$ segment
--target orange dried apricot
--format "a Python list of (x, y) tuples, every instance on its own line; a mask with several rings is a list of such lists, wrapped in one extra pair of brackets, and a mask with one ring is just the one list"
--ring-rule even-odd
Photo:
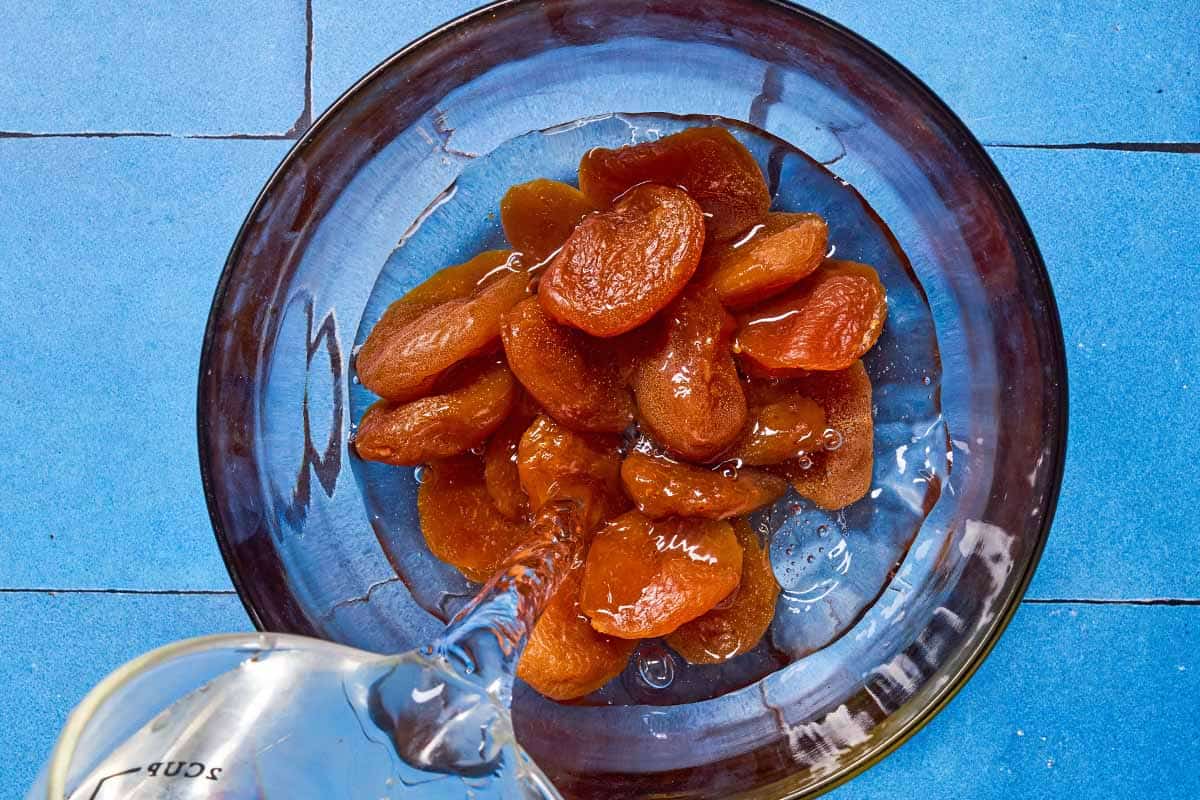
[(768, 549), (761, 545), (757, 536), (745, 520), (738, 520), (732, 525), (743, 550), (743, 557), (740, 583), (729, 605), (717, 608), (679, 628), (667, 638), (666, 643), (692, 664), (711, 664), (724, 662), (748, 651), (757, 645), (772, 621), (780, 588), (772, 569)]
[(734, 308), (745, 307), (777, 294), (806, 277), (820, 266), (827, 250), (828, 227), (824, 219), (816, 214), (771, 213), (737, 242), (712, 246), (705, 254), (699, 271), (704, 274), (704, 282), (712, 287), (724, 305)]
[(748, 150), (725, 129), (713, 126), (691, 128), (655, 141), (615, 149), (595, 148), (584, 154), (579, 167), (579, 184), (583, 193), (597, 206), (606, 207), (631, 187), (644, 182), (653, 182), (682, 187), (697, 201), (707, 217), (706, 224), (710, 238), (718, 241), (732, 238), (761, 220), (770, 207), (771, 197), (760, 167)]
[(744, 360), (767, 370), (790, 369), (833, 371), (847, 368), (873, 346), (882, 331), (887, 311), (885, 290), (874, 269), (866, 265), (843, 261), (829, 261), (795, 288), (755, 309), (741, 319), (735, 346)]
[(788, 464), (786, 472), (797, 492), (820, 507), (831, 510), (840, 509), (862, 498), (870, 489), (873, 465), (873, 444), (872, 391), (870, 380), (861, 362), (856, 362), (847, 369), (835, 372), (817, 372), (794, 382), (803, 395), (814, 398), (824, 409), (827, 427), (835, 432), (835, 440), (840, 440), (836, 449), (820, 451), (810, 456), (811, 465), (804, 469), (804, 462)]
[(550, 415), (563, 424), (582, 431), (620, 432), (626, 429), (633, 419), (633, 399), (621, 376), (617, 360), (604, 343), (591, 340), (579, 331), (556, 324), (546, 314), (535, 297), (520, 302), (505, 316), (501, 330), (505, 353), (511, 368), (527, 391)]
[(741, 432), (747, 416), (746, 400), (728, 344), (734, 323), (712, 291), (702, 287), (691, 287), (655, 321), (657, 329), (650, 333), (643, 358), (634, 375), (633, 384), (639, 419), (643, 426), (657, 442), (688, 460), (705, 461), (715, 457), (736, 439)]
[(354, 449), (361, 459), (398, 465), (416, 465), (462, 453), (481, 443), (504, 421), (515, 401), (517, 388), (511, 373), (502, 363), (466, 364), (447, 391), (401, 404), (380, 401), (372, 405), (363, 416), (353, 441)]
[(472, 295), (427, 306), (420, 314), (411, 319), (398, 319), (404, 314), (403, 310), (397, 312), (397, 320), (373, 329), (355, 359), (357, 373), (364, 387), (386, 399), (400, 403), (427, 394), (442, 375), (460, 361), (488, 351), (499, 342), (501, 316), (528, 294), (528, 276), (524, 271), (501, 268), (503, 273), (481, 287)]
[(740, 438), (723, 456), (728, 459), (739, 460), (745, 465), (758, 466), (776, 464), (795, 459), (802, 454), (821, 452), (824, 446), (823, 435), (826, 425), (825, 413), (821, 406), (809, 397), (804, 396), (793, 381), (754, 381), (747, 383), (747, 395), (750, 408), (748, 423)]
[(635, 452), (628, 455), (621, 466), (621, 477), (626, 493), (642, 513), (651, 518), (674, 516), (725, 519), (749, 513), (773, 502), (787, 491), (787, 481), (771, 474), (753, 470), (739, 470), (736, 476), (728, 476), (717, 471)]
[(419, 487), (417, 504), (421, 529), (428, 547), (435, 556), (457, 568), (470, 580), (484, 582), (501, 566), (514, 549), (525, 541), (529, 529), (524, 523), (513, 521), (501, 513), (494, 505), (484, 483), (482, 461), (478, 456), (464, 455), (433, 463), (426, 467), (423, 481)]
[(538, 296), (545, 311), (556, 320), (596, 336), (611, 337), (640, 326), (666, 305), (682, 290), (697, 268), (704, 243), (703, 213), (695, 201), (680, 189), (644, 183), (628, 192), (611, 210), (587, 217), (574, 229), (541, 278)]
[(738, 586), (742, 569), (742, 549), (728, 521), (676, 518), (655, 521), (633, 510), (613, 520), (598, 533), (587, 554), (579, 606), (590, 619), (592, 627), (604, 634), (629, 639), (663, 636), (709, 611)]
[(466, 262), (441, 269), (406, 293), (398, 302), (414, 304), (437, 304), (468, 297), (475, 293), (484, 285), (520, 268), (520, 256), (509, 250), (496, 249), (482, 252)]
[(555, 483), (574, 476), (580, 476), (594, 481), (600, 488), (599, 507), (588, 509), (588, 516), (594, 523), (626, 510), (629, 505), (620, 488), (620, 440), (613, 435), (578, 433), (560, 425), (549, 416), (541, 415), (531, 424), (519, 441), (517, 464), (521, 485), (528, 496), (532, 508), (540, 508), (551, 496), (551, 489)]
[(533, 419), (515, 408), (510, 415), (490, 437), (484, 456), (484, 476), (487, 489), (497, 508), (509, 518), (522, 519), (529, 510), (528, 498), (521, 486), (517, 465), (517, 451), (519, 440)]
[(523, 254), (529, 263), (541, 262), (557, 250), (583, 218), (596, 209), (579, 190), (565, 183), (546, 179), (538, 179), (512, 186), (501, 200), (501, 221), (506, 237), (515, 249)]
[(598, 689), (622, 672), (638, 642), (604, 635), (593, 629), (579, 607), (579, 594), (582, 578), (582, 569), (575, 569), (565, 578), (548, 603), (534, 628), (518, 664), (517, 675), (541, 694), (556, 700), (566, 700), (580, 697)]

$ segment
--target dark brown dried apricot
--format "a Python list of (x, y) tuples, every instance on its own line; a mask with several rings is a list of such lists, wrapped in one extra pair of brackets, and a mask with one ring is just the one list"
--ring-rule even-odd
[(478, 456), (464, 455), (433, 463), (425, 468), (425, 476), (418, 490), (418, 515), (426, 544), (435, 556), (457, 568), (470, 580), (482, 582), (490, 578), (517, 546), (523, 543), (528, 533), (528, 526), (504, 516), (494, 505), (484, 483), (482, 461)]
[(515, 406), (510, 415), (490, 437), (484, 456), (484, 476), (488, 491), (497, 508), (508, 517), (519, 520), (529, 512), (528, 498), (521, 486), (517, 465), (517, 449), (521, 437), (532, 421), (532, 417), (521, 413)]
[(579, 604), (598, 632), (627, 639), (650, 638), (669, 634), (683, 624), (705, 614), (736, 588), (742, 572), (742, 549), (729, 523), (724, 521), (676, 518), (655, 521), (633, 510), (613, 520), (598, 533), (587, 554)]
[(726, 519), (747, 514), (776, 500), (787, 491), (787, 482), (781, 478), (761, 471), (742, 469), (735, 476), (709, 469), (635, 452), (628, 455), (621, 466), (621, 478), (627, 494), (643, 514), (654, 519), (672, 516)]
[(870, 380), (861, 362), (856, 362), (847, 369), (835, 372), (816, 372), (794, 382), (798, 390), (821, 405), (825, 413), (827, 424), (838, 447), (819, 451), (810, 457), (811, 465), (804, 469), (804, 461), (788, 463), (786, 471), (796, 491), (820, 507), (831, 510), (840, 509), (862, 498), (870, 489), (873, 466), (873, 449), (872, 390)]
[(738, 437), (746, 420), (747, 405), (729, 345), (733, 322), (712, 291), (701, 287), (691, 287), (655, 321), (656, 330), (649, 332), (644, 356), (635, 373), (633, 383), (639, 419), (650, 435), (659, 443), (688, 460), (705, 461), (715, 457)]
[(501, 331), (505, 351), (510, 367), (527, 391), (553, 417), (561, 423), (577, 430), (600, 432), (622, 432), (633, 420), (633, 399), (621, 375), (617, 361), (606, 343), (590, 339), (580, 331), (557, 324), (548, 317), (535, 297), (520, 302), (505, 316)]
[(593, 629), (579, 607), (579, 596), (583, 569), (574, 569), (564, 580), (548, 603), (533, 630), (518, 664), (517, 675), (541, 694), (556, 700), (566, 700), (580, 697), (598, 689), (622, 672), (638, 642), (604, 635)]
[(698, 204), (680, 189), (644, 183), (628, 192), (611, 210), (587, 217), (577, 226), (541, 278), (538, 296), (543, 307), (552, 318), (596, 336), (611, 337), (640, 326), (666, 305), (682, 290), (697, 268), (704, 243), (703, 215)]
[(726, 459), (739, 460), (745, 465), (760, 466), (776, 464), (821, 451), (824, 447), (823, 434), (826, 427), (825, 413), (821, 406), (810, 398), (804, 396), (793, 381), (753, 380), (746, 384), (749, 407), (748, 423), (739, 440), (723, 455)]
[(579, 167), (579, 184), (583, 193), (597, 206), (606, 207), (631, 187), (644, 182), (653, 182), (682, 187), (697, 201), (707, 217), (706, 224), (710, 238), (717, 241), (730, 239), (761, 220), (770, 207), (771, 197), (759, 165), (745, 147), (725, 129), (718, 127), (695, 127), (649, 142), (614, 149), (596, 148), (584, 154)]
[(513, 271), (502, 268), (504, 273), (488, 282), (469, 297), (453, 299), (428, 306), (415, 318), (393, 322), (373, 329), (355, 359), (357, 373), (364, 387), (386, 399), (401, 402), (427, 394), (442, 375), (460, 361), (488, 351), (499, 342), (501, 317), (514, 305), (528, 295), (528, 275), (522, 270)]
[(767, 370), (792, 369), (832, 371), (845, 369), (874, 346), (882, 330), (887, 312), (886, 293), (874, 269), (866, 265), (844, 261), (830, 261), (789, 292), (758, 307), (741, 319), (735, 346), (744, 360)]
[(824, 219), (817, 214), (772, 213), (736, 242), (712, 246), (706, 251), (699, 270), (705, 283), (713, 288), (724, 305), (734, 308), (742, 308), (777, 294), (806, 277), (820, 266), (827, 250), (828, 227)]
[(538, 179), (512, 186), (501, 200), (501, 222), (506, 236), (514, 248), (525, 256), (528, 263), (541, 262), (556, 251), (565, 241), (581, 220), (596, 209), (578, 189), (564, 183), (546, 179)]
[(667, 643), (690, 663), (697, 664), (721, 663), (753, 649), (762, 638), (774, 617), (776, 602), (780, 589), (770, 562), (769, 553), (745, 520), (737, 520), (732, 525), (743, 550), (742, 569), (740, 583), (729, 605), (717, 608), (679, 628), (666, 639)]
[(540, 508), (551, 496), (551, 488), (557, 482), (573, 476), (581, 476), (592, 480), (601, 488), (600, 507), (588, 510), (587, 516), (594, 522), (610, 518), (628, 508), (629, 504), (620, 488), (620, 440), (613, 435), (579, 433), (560, 425), (549, 416), (543, 415), (538, 417), (522, 436), (518, 446), (518, 470), (522, 486), (529, 498), (531, 507)]
[(464, 364), (461, 374), (455, 375), (447, 391), (401, 404), (380, 401), (372, 405), (363, 416), (353, 441), (354, 449), (361, 459), (399, 465), (416, 465), (462, 453), (482, 443), (504, 420), (513, 406), (518, 389), (510, 371), (501, 363)]

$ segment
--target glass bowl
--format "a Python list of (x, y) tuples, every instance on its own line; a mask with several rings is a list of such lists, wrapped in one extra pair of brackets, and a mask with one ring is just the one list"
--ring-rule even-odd
[[(601, 705), (555, 704), (526, 692), (513, 711), (520, 741), (566, 796), (795, 797), (818, 794), (864, 769), (902, 743), (941, 708), (978, 667), (1015, 611), (1044, 546), (1061, 478), (1066, 434), (1066, 374), (1061, 330), (1048, 277), (1022, 213), (986, 153), (956, 117), (923, 84), (868, 42), (810, 11), (767, 0), (609, 0), (509, 0), (480, 9), (406, 47), (366, 76), (314, 124), (267, 183), (237, 237), (217, 290), (203, 347), (198, 403), (201, 468), (214, 529), (235, 585), (257, 627), (309, 635), (379, 652), (403, 651), (432, 638), (469, 586), (431, 601), (410, 578), (431, 565), (419, 542), (411, 500), (386, 519), (371, 502), (346, 446), (352, 430), (352, 351), (380, 276), (400, 243), (455, 191), (456, 181), (476, 158), (523, 134), (609, 113), (713, 115), (748, 123), (801, 149), (856, 189), (891, 230), (927, 295), (940, 355), (940, 403), (954, 465), (936, 502), (875, 601), (833, 643), (735, 691), (695, 702)], [(443, 251), (410, 268), (409, 283), (463, 257), (464, 244), (450, 236)], [(395, 548), (397, 526), (413, 535), (414, 547)]]

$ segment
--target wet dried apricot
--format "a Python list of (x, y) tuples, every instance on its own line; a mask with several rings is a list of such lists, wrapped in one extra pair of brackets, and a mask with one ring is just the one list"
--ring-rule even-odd
[(748, 423), (740, 438), (723, 456), (728, 459), (738, 460), (747, 465), (756, 466), (776, 464), (820, 451), (824, 448), (823, 434), (826, 427), (825, 413), (821, 406), (813, 400), (802, 395), (796, 385), (789, 381), (756, 381), (747, 384), (747, 395), (750, 408)]
[(441, 269), (406, 293), (399, 302), (414, 304), (436, 304), (468, 297), (475, 293), (484, 285), (495, 279), (521, 268), (519, 255), (510, 250), (495, 249), (482, 252), (466, 262)]
[(583, 193), (597, 206), (606, 207), (632, 186), (646, 181), (682, 187), (697, 201), (707, 217), (706, 224), (710, 238), (717, 241), (730, 239), (761, 220), (770, 207), (771, 197), (759, 165), (745, 147), (725, 129), (718, 127), (695, 127), (649, 142), (615, 149), (595, 148), (584, 154), (579, 167), (579, 184)]
[(794, 382), (798, 391), (812, 398), (822, 406), (835, 448), (817, 452), (810, 457), (811, 465), (806, 468), (803, 461), (787, 464), (787, 473), (796, 491), (822, 508), (833, 510), (842, 508), (862, 498), (870, 489), (873, 465), (873, 431), (871, 382), (861, 362), (856, 362), (850, 368), (836, 372), (818, 372)]
[(611, 337), (640, 326), (666, 305), (682, 290), (697, 268), (704, 243), (703, 215), (697, 203), (680, 189), (646, 183), (627, 192), (611, 210), (587, 217), (577, 226), (542, 276), (538, 294), (542, 306), (552, 318), (596, 336)]
[(494, 505), (484, 483), (482, 461), (478, 456), (464, 455), (433, 463), (426, 467), (424, 479), (419, 487), (417, 504), (421, 529), (428, 547), (435, 556), (457, 568), (470, 580), (484, 582), (501, 566), (512, 551), (525, 541), (528, 529), (524, 523), (513, 521), (501, 513)]
[(633, 418), (633, 399), (621, 375), (617, 361), (604, 343), (591, 340), (581, 332), (555, 323), (546, 314), (536, 298), (529, 298), (516, 305), (504, 318), (501, 331), (506, 356), (511, 368), (527, 391), (550, 415), (563, 424), (581, 431), (620, 432), (628, 427)]
[(738, 437), (746, 420), (747, 405), (729, 345), (733, 322), (712, 291), (701, 287), (691, 287), (659, 317), (645, 347), (645, 356), (634, 373), (633, 384), (639, 420), (656, 441), (688, 460), (704, 461), (715, 457)]
[(827, 250), (828, 227), (824, 219), (816, 214), (771, 213), (743, 237), (733, 243), (713, 246), (705, 254), (700, 270), (704, 275), (704, 282), (713, 288), (724, 305), (735, 308), (745, 307), (777, 294), (806, 277), (820, 266)]
[(529, 510), (528, 498), (521, 486), (517, 465), (517, 452), (519, 440), (532, 421), (532, 417), (521, 413), (515, 408), (511, 414), (492, 435), (488, 442), (484, 457), (484, 476), (488, 491), (497, 508), (509, 518), (522, 519)]
[(885, 290), (872, 267), (853, 262), (829, 261), (815, 273), (787, 293), (760, 306), (741, 319), (735, 345), (744, 360), (767, 370), (792, 369), (831, 371), (845, 369), (873, 346), (882, 331), (887, 311)]
[(667, 643), (690, 663), (697, 664), (721, 663), (753, 649), (761, 639), (772, 621), (780, 588), (772, 570), (768, 549), (761, 545), (757, 536), (745, 520), (738, 520), (732, 525), (743, 550), (743, 557), (740, 583), (728, 606), (716, 608), (701, 617), (683, 625), (667, 638)]
[(501, 317), (528, 293), (528, 275), (522, 270), (502, 269), (504, 273), (487, 283), (470, 296), (430, 305), (415, 318), (403, 320), (404, 309), (396, 312), (397, 318), (385, 326), (377, 325), (364, 343), (355, 360), (357, 373), (364, 387), (386, 399), (401, 402), (427, 394), (442, 375), (460, 361), (485, 352), (499, 343)]
[(627, 509), (629, 505), (620, 488), (620, 439), (611, 435), (578, 433), (560, 425), (549, 416), (543, 415), (538, 417), (522, 436), (518, 446), (518, 470), (521, 484), (529, 498), (531, 507), (538, 508), (551, 496), (551, 487), (558, 481), (574, 476), (581, 476), (592, 480), (601, 488), (600, 507), (589, 510), (588, 516), (595, 522), (606, 519)]
[(597, 631), (629, 640), (665, 636), (682, 625), (708, 612), (737, 587), (742, 571), (742, 549), (729, 522), (698, 519), (672, 518), (655, 521), (634, 510), (614, 519), (597, 534), (587, 555), (579, 604)]
[(517, 676), (546, 696), (560, 701), (580, 697), (598, 689), (622, 672), (637, 642), (604, 635), (593, 629), (579, 607), (579, 594), (582, 578), (582, 569), (576, 569), (567, 576), (548, 603), (534, 628), (518, 664)]
[(672, 516), (726, 519), (746, 514), (773, 502), (787, 491), (787, 482), (777, 476), (754, 470), (741, 470), (734, 476), (717, 471), (635, 452), (628, 455), (621, 466), (621, 478), (627, 494), (642, 513), (651, 518)]
[(509, 370), (501, 363), (465, 364), (461, 375), (455, 375), (447, 391), (401, 404), (380, 401), (372, 405), (363, 416), (353, 442), (355, 451), (361, 459), (399, 465), (416, 465), (462, 453), (481, 443), (502, 423), (514, 404), (518, 388)]
[(546, 179), (538, 179), (512, 186), (501, 200), (501, 222), (507, 238), (514, 248), (526, 256), (526, 262), (533, 263), (543, 261), (560, 247), (583, 218), (595, 210), (590, 201), (577, 189), (565, 183)]

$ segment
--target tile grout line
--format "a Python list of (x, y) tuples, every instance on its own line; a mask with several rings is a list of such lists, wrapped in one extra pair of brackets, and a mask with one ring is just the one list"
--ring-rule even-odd
[(1126, 152), (1149, 152), (1187, 154), (1200, 154), (1200, 142), (1106, 142), (1060, 143), (1043, 144), (1023, 143), (985, 142), (984, 146), (989, 148), (1012, 149), (1075, 150), (1102, 150)]

